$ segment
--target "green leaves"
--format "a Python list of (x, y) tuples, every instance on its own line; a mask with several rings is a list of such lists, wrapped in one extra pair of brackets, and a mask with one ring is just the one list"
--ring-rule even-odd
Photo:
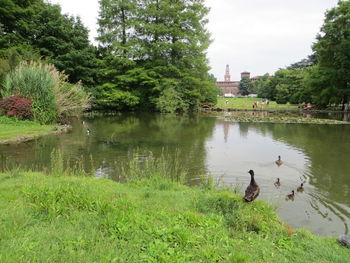
[[(209, 35), (205, 27), (207, 21), (205, 17), (208, 11), (201, 0), (187, 1), (153, 0), (140, 0), (136, 6), (133, 1), (113, 0), (100, 0), (100, 6), (101, 10), (99, 20), (99, 35), (98, 39), (104, 48), (106, 74), (104, 80), (111, 84), (108, 91), (105, 85), (104, 91), (112, 94), (114, 90), (127, 91), (140, 98), (140, 107), (167, 112), (184, 111), (196, 109), (200, 102), (215, 101), (217, 89), (214, 82), (209, 80), (207, 60), (205, 52), (210, 42)], [(115, 105), (116, 108), (128, 108), (132, 105)]]
[(344, 103), (348, 101), (350, 97), (350, 21), (350, 2), (346, 1), (339, 1), (338, 6), (328, 11), (326, 15), (324, 23), (321, 29), (321, 33), (317, 37), (317, 42), (312, 46), (317, 59), (318, 65), (314, 69), (311, 76), (312, 80), (310, 86), (314, 94), (315, 103), (326, 107), (330, 103)]

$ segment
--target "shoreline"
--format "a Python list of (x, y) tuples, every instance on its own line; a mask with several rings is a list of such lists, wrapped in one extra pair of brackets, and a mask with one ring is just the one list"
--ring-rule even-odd
[[(5, 244), (2, 249), (4, 262), (21, 261), (45, 261), (49, 256), (59, 262), (63, 262), (70, 258), (69, 262), (111, 262), (116, 258), (121, 262), (140, 262), (147, 258), (154, 262), (298, 262), (325, 262), (344, 263), (350, 255), (350, 250), (343, 245), (334, 237), (319, 237), (304, 229), (293, 229), (281, 220), (268, 202), (257, 200), (249, 204), (243, 201), (242, 196), (227, 189), (218, 189), (208, 183), (195, 189), (153, 174), (151, 178), (135, 179), (123, 184), (114, 182), (105, 178), (100, 179), (63, 174), (52, 175), (41, 173), (12, 171), (0, 174), (4, 198), (0, 200), (3, 210), (0, 218), (7, 227), (0, 229)], [(28, 250), (26, 244), (36, 244)]]
[(247, 112), (282, 112), (305, 113), (350, 113), (349, 111), (344, 111), (324, 110), (306, 110), (300, 109), (294, 110), (280, 109), (282, 110), (274, 109), (249, 109), (229, 108), (201, 108), (201, 111), (208, 112), (221, 112), (225, 111), (232, 112), (238, 111)]
[(72, 126), (68, 125), (64, 124), (66, 125), (58, 125), (54, 127), (51, 131), (40, 134), (31, 135), (25, 136), (18, 136), (14, 138), (0, 141), (0, 145), (17, 144), (24, 142), (30, 141), (41, 137), (51, 135), (65, 133), (71, 130), (72, 128)]

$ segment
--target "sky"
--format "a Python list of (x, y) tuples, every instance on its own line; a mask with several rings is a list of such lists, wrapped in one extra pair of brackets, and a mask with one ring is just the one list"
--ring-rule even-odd
[[(231, 80), (240, 80), (240, 72), (247, 71), (251, 72), (251, 76), (257, 76), (267, 73), (272, 74), (277, 70), (299, 61), (311, 54), (311, 46), (323, 23), (325, 11), (337, 5), (338, 0), (205, 0), (206, 6), (210, 8), (208, 28), (213, 42), (209, 48), (207, 54), (211, 71), (218, 80), (223, 80), (226, 65), (230, 65)], [(61, 5), (63, 13), (79, 16), (90, 31), (90, 38), (92, 42), (97, 35), (98, 0), (48, 0), (52, 3), (57, 3)]]

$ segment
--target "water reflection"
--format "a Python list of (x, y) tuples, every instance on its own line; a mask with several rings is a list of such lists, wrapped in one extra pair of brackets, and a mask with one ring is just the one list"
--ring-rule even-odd
[(129, 160), (137, 151), (138, 155), (152, 153), (156, 158), (165, 152), (170, 161), (174, 158), (177, 150), (182, 152), (179, 156), (182, 167), (195, 177), (208, 173), (205, 166), (205, 141), (211, 135), (216, 120), (212, 118), (202, 118), (198, 115), (192, 116), (187, 115), (181, 116), (165, 114), (137, 114), (130, 113), (104, 117), (87, 117), (82, 120), (73, 119), (71, 123), (73, 127), (71, 132), (57, 136), (49, 136), (33, 141), (16, 145), (0, 145), (0, 154), (6, 161), (0, 163), (0, 171), (7, 166), (15, 166), (20, 165), (24, 168), (29, 168), (35, 170), (47, 170), (50, 165), (50, 154), (53, 149), (58, 149), (62, 152), (65, 159), (72, 165), (76, 162), (80, 162), (86, 171), (91, 171), (93, 167), (97, 169), (97, 176), (101, 177), (108, 170), (112, 177), (121, 164)]
[[(350, 152), (350, 142), (348, 138), (350, 127), (346, 126), (288, 124), (240, 123), (219, 119), (217, 123), (213, 137), (207, 142), (209, 170), (227, 184), (239, 184), (243, 190), (249, 182), (247, 171), (252, 168), (257, 173), (256, 180), (260, 183), (262, 198), (278, 206), (278, 212), (284, 220), (295, 227), (305, 227), (321, 235), (336, 235), (349, 232), (348, 226), (350, 222), (350, 178), (348, 174), (350, 170), (350, 163), (348, 159)], [(295, 190), (304, 182), (304, 192), (296, 192), (294, 202), (285, 203), (285, 196)], [(279, 167), (275, 165), (275, 160), (279, 154), (285, 163)], [(277, 188), (274, 185), (278, 177), (281, 181), (281, 186)]]
[[(79, 162), (88, 172), (94, 167), (94, 176), (99, 178), (108, 175), (118, 180), (118, 169), (137, 152), (140, 159), (144, 158), (150, 153), (156, 157), (160, 156), (166, 151), (168, 160), (172, 163), (178, 155), (178, 161), (183, 169), (192, 175), (187, 182), (195, 182), (200, 176), (209, 172), (219, 181), (225, 184), (239, 186), (243, 191), (249, 183), (250, 178), (247, 172), (252, 168), (255, 172), (255, 177), (261, 188), (260, 198), (272, 203), (277, 207), (278, 214), (288, 223), (294, 227), (303, 227), (321, 235), (337, 235), (349, 232), (350, 214), (350, 163), (348, 159), (350, 152), (350, 126), (334, 125), (278, 124), (256, 123), (238, 123), (214, 116), (182, 116), (162, 114), (148, 114), (131, 113), (112, 116), (86, 117), (81, 120), (72, 120), (73, 130), (67, 134), (48, 136), (37, 140), (16, 145), (0, 145), (0, 171), (7, 167), (20, 165), (24, 168), (30, 168), (36, 170), (46, 170), (50, 168), (50, 154), (55, 149), (60, 149), (69, 165)], [(287, 202), (285, 198), (292, 190), (296, 191), (294, 201)], [(295, 190), (304, 182), (304, 191), (299, 193)], [(284, 164), (278, 166), (275, 162), (280, 155)], [(276, 179), (280, 177), (280, 187), (275, 187)], [(252, 112), (252, 114), (270, 114), (266, 112)], [(232, 111), (223, 114), (237, 114)]]

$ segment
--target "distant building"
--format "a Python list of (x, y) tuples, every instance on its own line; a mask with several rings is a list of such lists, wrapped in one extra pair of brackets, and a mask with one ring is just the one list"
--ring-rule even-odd
[(229, 70), (229, 65), (226, 65), (226, 69), (224, 77), (224, 81), (218, 81), (217, 84), (218, 87), (221, 88), (222, 94), (224, 94), (225, 97), (229, 97), (230, 95), (228, 94), (231, 94), (231, 97), (233, 97), (237, 96), (239, 91), (238, 87), (239, 85), (239, 81), (231, 81), (231, 78)]
[(245, 72), (247, 71), (241, 73), (241, 79), (245, 78), (249, 78), (250, 80), (250, 72)]
[[(217, 85), (221, 90), (224, 97), (236, 97), (239, 93), (239, 87), (240, 81), (231, 81), (231, 78), (229, 69), (229, 65), (226, 65), (226, 68), (224, 77), (224, 81), (217, 81), (216, 83)], [(249, 78), (253, 81), (259, 80), (258, 79), (259, 77), (258, 76), (251, 78), (250, 77), (250, 72), (249, 72), (246, 71), (241, 73), (241, 79), (245, 78)]]

